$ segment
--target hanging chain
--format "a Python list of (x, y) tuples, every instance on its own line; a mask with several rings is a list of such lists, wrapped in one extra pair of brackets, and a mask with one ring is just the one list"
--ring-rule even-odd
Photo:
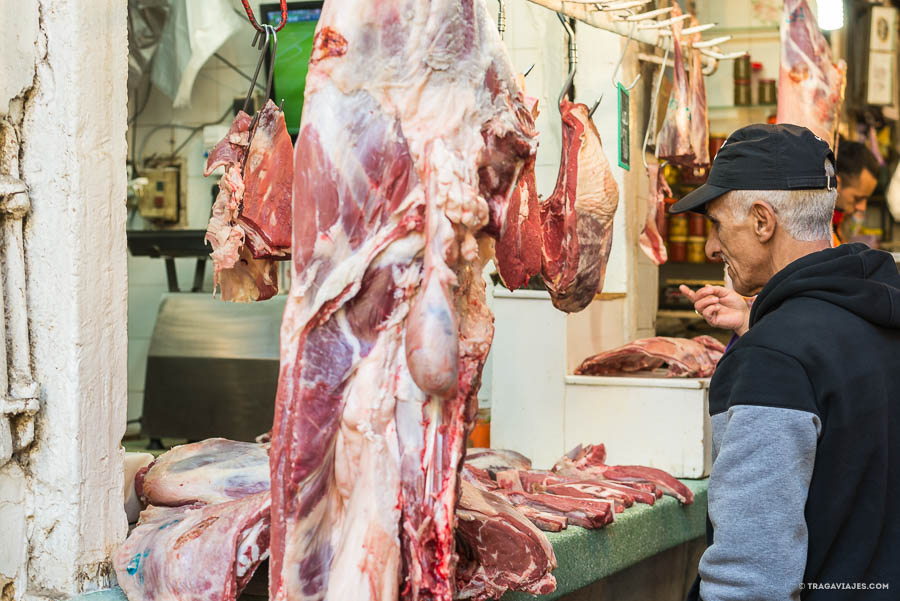
[[(248, 18), (253, 26), (258, 32), (262, 32), (263, 28), (258, 23), (254, 16), (249, 0), (241, 0), (243, 6)], [(280, 4), (281, 6), (281, 22), (275, 30), (277, 32), (281, 30), (285, 26), (287, 17), (287, 0), (281, 0)]]

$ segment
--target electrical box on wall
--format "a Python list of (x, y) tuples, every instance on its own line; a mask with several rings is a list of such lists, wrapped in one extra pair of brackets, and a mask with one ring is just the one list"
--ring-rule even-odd
[(183, 170), (184, 166), (182, 161), (175, 161), (161, 163), (147, 163), (141, 171), (142, 177), (146, 179), (146, 184), (142, 185), (138, 197), (138, 210), (142, 218), (157, 225), (175, 225), (181, 223), (184, 212)]

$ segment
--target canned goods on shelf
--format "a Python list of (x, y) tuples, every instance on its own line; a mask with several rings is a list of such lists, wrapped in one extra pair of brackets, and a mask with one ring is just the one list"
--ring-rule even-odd
[(679, 239), (685, 242), (688, 234), (688, 218), (686, 214), (678, 214), (676, 215), (670, 215), (669, 218), (668, 228), (669, 238), (673, 240)]
[(751, 60), (749, 55), (745, 55), (734, 60), (734, 68), (733, 72), (735, 80), (746, 80), (751, 78)]
[(704, 237), (706, 233), (706, 216), (700, 213), (690, 213), (688, 220), (688, 236), (695, 236)]
[(705, 250), (706, 239), (701, 236), (692, 236), (688, 238), (686, 245), (686, 259), (688, 263), (704, 263), (706, 259)]
[(670, 236), (667, 247), (669, 260), (678, 263), (682, 263), (686, 261), (687, 257), (687, 236)]
[(738, 80), (736, 79), (734, 83), (734, 106), (747, 106), (752, 104), (752, 99), (751, 84), (750, 80)]
[(773, 79), (759, 79), (758, 96), (758, 103), (761, 105), (772, 105), (777, 103), (777, 90), (776, 81)]

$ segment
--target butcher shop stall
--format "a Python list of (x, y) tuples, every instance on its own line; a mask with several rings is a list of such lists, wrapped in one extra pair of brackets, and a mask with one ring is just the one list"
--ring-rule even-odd
[(0, 0), (6, 51), (0, 63), (0, 333), (0, 533), (0, 597), (5, 600), (153, 601), (318, 600), (681, 600), (693, 584), (706, 543), (708, 478), (711, 470), (710, 381), (733, 333), (711, 327), (691, 302), (691, 291), (707, 285), (730, 286), (723, 263), (705, 251), (711, 223), (702, 213), (671, 215), (667, 208), (706, 181), (713, 158), (732, 131), (752, 123), (797, 123), (833, 146), (861, 142), (875, 158), (869, 195), (836, 220), (836, 237), (900, 252), (898, 160), (897, 11), (894, 3), (832, 0), (331, 0), (248, 2), (244, 0)]

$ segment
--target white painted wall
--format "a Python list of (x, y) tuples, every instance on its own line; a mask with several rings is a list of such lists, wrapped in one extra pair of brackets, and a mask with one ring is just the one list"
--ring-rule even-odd
[[(125, 536), (126, 525), (122, 503), (122, 454), (120, 443), (125, 423), (126, 371), (125, 151), (127, 47), (125, 3), (114, 0), (39, 0), (25, 3), (2, 0), (0, 10), (4, 16), (0, 28), (7, 49), (0, 61), (0, 113), (18, 130), (21, 178), (27, 185), (32, 208), (25, 218), (24, 240), (32, 366), (40, 390), (35, 444), (22, 452), (0, 472), (0, 582), (3, 599), (61, 598), (111, 584), (110, 553)], [(27, 571), (23, 572), (23, 547), (28, 544)], [(6, 582), (9, 567), (18, 572), (13, 582)]]

